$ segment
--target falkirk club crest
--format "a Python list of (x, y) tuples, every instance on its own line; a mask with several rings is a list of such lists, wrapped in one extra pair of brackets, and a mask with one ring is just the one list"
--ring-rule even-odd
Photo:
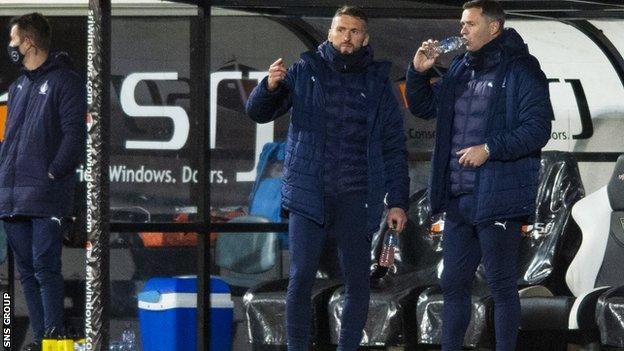
[(44, 95), (46, 95), (48, 91), (49, 87), (48, 85), (48, 81), (47, 81), (42, 85), (40, 86), (39, 90), (39, 94)]

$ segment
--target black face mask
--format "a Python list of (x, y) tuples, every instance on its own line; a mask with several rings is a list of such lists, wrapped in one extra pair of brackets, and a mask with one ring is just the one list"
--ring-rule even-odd
[(9, 61), (14, 64), (17, 65), (22, 65), (25, 55), (20, 52), (19, 49), (19, 44), (18, 46), (14, 46), (8, 45), (7, 50), (9, 57)]

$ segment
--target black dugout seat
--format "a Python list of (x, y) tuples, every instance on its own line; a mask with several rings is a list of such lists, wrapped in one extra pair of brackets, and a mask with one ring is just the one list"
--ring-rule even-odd
[(601, 344), (617, 347), (624, 347), (624, 275), (621, 270), (624, 265), (624, 154), (617, 159), (613, 174), (607, 186), (599, 190), (601, 200), (587, 207), (583, 215), (588, 221), (592, 221), (591, 229), (600, 233), (601, 243), (590, 243), (594, 259), (601, 254), (603, 258), (596, 279), (596, 286), (609, 285), (613, 286), (599, 297), (595, 315), (600, 334)]
[(620, 348), (624, 348), (624, 286), (619, 286), (608, 290), (599, 297), (596, 309), (596, 320), (600, 334), (600, 342), (604, 345)]
[[(523, 312), (523, 329), (530, 318), (524, 315), (524, 310), (534, 302), (533, 297), (569, 293), (564, 281), (564, 273), (579, 245), (580, 235), (579, 228), (569, 220), (572, 207), (584, 194), (577, 163), (570, 153), (550, 151), (542, 154), (540, 173), (540, 183), (536, 200), (536, 211), (533, 222), (526, 232), (521, 245), (518, 281)], [(471, 321), (466, 334), (464, 345), (469, 347), (486, 346), (493, 342), (493, 305), (483, 272), (483, 267), (479, 266), (473, 287)], [(426, 290), (419, 296), (416, 310), (418, 325), (418, 343), (423, 344), (441, 344), (441, 331), (443, 298), (438, 286)], [(542, 321), (549, 321), (548, 314), (552, 305), (541, 305)]]
[[(606, 292), (612, 287), (616, 287), (624, 284), (624, 277), (620, 269), (624, 263), (624, 246), (620, 243), (624, 237), (620, 218), (623, 214), (622, 197), (624, 193), (624, 183), (620, 178), (624, 171), (624, 157), (621, 156), (616, 163), (615, 169), (609, 184), (590, 194), (573, 206), (572, 217), (580, 228), (582, 235), (582, 242), (566, 273), (566, 282), (573, 296), (534, 297), (531, 303), (532, 309), (523, 310), (523, 319), (532, 321), (531, 325), (522, 325), (526, 328), (545, 330), (558, 328), (584, 336), (585, 342), (590, 341), (598, 329), (597, 318), (603, 311), (597, 310), (597, 304), (600, 296), (607, 292), (604, 297), (602, 307), (608, 307), (608, 298), (617, 293), (617, 289)], [(545, 312), (565, 323), (547, 323)]]

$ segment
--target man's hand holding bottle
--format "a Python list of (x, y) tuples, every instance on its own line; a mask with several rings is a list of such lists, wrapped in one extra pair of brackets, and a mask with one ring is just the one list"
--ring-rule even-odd
[(415, 70), (422, 73), (432, 68), (437, 58), (440, 54), (435, 50), (436, 45), (437, 47), (438, 42), (431, 39), (428, 40), (423, 42), (421, 46), (418, 49), (413, 59), (413, 66)]

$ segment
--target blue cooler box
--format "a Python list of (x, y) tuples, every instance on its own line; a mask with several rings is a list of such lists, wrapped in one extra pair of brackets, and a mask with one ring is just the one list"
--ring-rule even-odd
[[(138, 296), (140, 328), (142, 347), (143, 351), (191, 351), (197, 349), (197, 280), (195, 276), (190, 277), (152, 278), (147, 281), (142, 291)], [(210, 350), (221, 351), (231, 350), (231, 335), (233, 312), (233, 305), (228, 284), (216, 277), (211, 277), (210, 344)]]

